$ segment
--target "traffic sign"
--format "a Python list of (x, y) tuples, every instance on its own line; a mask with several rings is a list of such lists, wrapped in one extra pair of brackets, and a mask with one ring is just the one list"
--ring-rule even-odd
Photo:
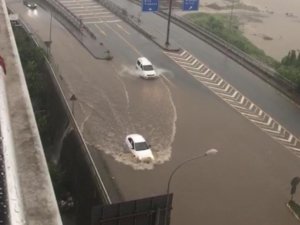
[(183, 10), (186, 11), (197, 11), (199, 8), (199, 0), (184, 0), (183, 3)]
[(142, 11), (145, 12), (154, 12), (158, 11), (158, 0), (142, 0)]

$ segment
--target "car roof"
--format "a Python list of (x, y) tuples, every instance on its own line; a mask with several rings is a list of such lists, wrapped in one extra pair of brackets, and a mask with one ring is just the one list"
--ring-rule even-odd
[(134, 142), (145, 142), (145, 140), (143, 136), (138, 134), (131, 134), (126, 137), (128, 137), (132, 138)]
[(142, 63), (140, 64), (147, 65), (152, 65), (152, 63), (145, 57), (141, 57), (137, 59)]

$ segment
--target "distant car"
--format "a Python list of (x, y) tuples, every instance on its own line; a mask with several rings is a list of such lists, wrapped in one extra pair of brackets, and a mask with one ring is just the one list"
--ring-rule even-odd
[(154, 157), (151, 150), (151, 145), (148, 145), (145, 140), (144, 137), (138, 134), (131, 134), (127, 136), (126, 137), (125, 144), (133, 155), (140, 161), (153, 161), (154, 159)]
[(37, 4), (33, 2), (24, 0), (23, 3), (24, 5), (31, 9), (36, 9), (37, 8)]
[(147, 79), (152, 78), (157, 78), (158, 76), (152, 64), (148, 59), (144, 57), (141, 57), (137, 59), (136, 66), (137, 71), (138, 69), (138, 74), (142, 77)]

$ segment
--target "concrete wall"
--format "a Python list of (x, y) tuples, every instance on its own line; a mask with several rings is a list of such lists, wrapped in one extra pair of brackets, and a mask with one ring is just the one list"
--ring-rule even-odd
[(8, 167), (6, 170), (11, 179), (8, 183), (8, 192), (10, 220), (10, 224), (27, 224), (38, 225), (42, 224), (53, 225), (58, 225), (62, 224), (55, 198), (50, 177), (48, 171), (44, 153), (32, 108), (23, 72), (13, 34), (8, 16), (7, 8), (4, 0), (0, 0), (0, 53), (5, 61), (7, 71), (4, 82), (7, 104), (4, 105), (7, 110), (7, 115), (6, 124), (1, 123), (1, 129), (3, 137), (3, 143), (5, 154), (5, 162)]

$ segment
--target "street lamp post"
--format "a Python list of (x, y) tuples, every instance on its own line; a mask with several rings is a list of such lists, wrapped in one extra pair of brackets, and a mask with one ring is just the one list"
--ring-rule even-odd
[(52, 42), (52, 9), (50, 12), (50, 22), (49, 35), (49, 41)]
[(229, 29), (230, 27), (229, 31), (231, 31), (232, 27), (232, 25), (233, 13), (235, 0), (232, 0), (231, 11), (230, 12), (230, 16)]
[(46, 41), (45, 42), (47, 49), (47, 55), (49, 56), (51, 51), (52, 35), (52, 12), (50, 9), (50, 19), (49, 34), (49, 39), (50, 40)]
[(188, 163), (197, 159), (205, 157), (210, 155), (214, 155), (218, 153), (218, 150), (214, 149), (209, 149), (211, 150), (207, 150), (205, 153), (194, 157), (186, 160), (181, 163), (174, 169), (170, 175), (168, 182), (167, 191), (167, 197), (166, 210), (165, 221), (164, 225), (167, 225), (167, 223), (169, 219), (169, 211), (167, 207), (169, 206), (169, 202), (170, 186), (172, 179), (175, 173), (182, 167)]
[(168, 46), (170, 45), (169, 40), (170, 26), (171, 18), (172, 6), (173, 0), (169, 0), (169, 11), (168, 15), (167, 30), (167, 35), (165, 45)]

